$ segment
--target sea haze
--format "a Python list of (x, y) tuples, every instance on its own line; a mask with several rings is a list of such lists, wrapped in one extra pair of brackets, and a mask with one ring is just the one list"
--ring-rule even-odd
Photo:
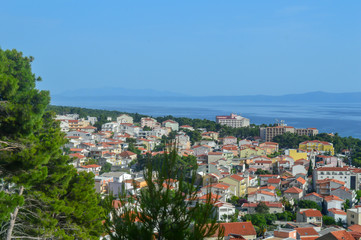
[[(299, 128), (316, 127), (322, 132), (333, 133), (338, 133), (342, 136), (349, 136), (361, 138), (361, 93), (336, 94), (319, 92), (303, 94), (279, 96), (257, 96), (209, 97), (196, 97), (175, 95), (171, 96), (169, 95), (163, 96), (159, 91), (158, 95), (144, 96), (100, 96), (95, 94), (92, 96), (81, 95), (83, 96), (59, 95), (53, 96), (51, 104), (56, 105), (73, 106), (111, 110), (116, 110), (133, 113), (140, 113), (156, 117), (161, 116), (172, 115), (178, 117), (184, 117), (214, 120), (216, 115), (227, 115), (232, 112), (239, 113), (245, 117), (250, 118), (251, 122), (257, 124), (268, 123), (275, 123), (276, 119), (281, 120), (285, 120), (286, 124)], [(142, 94), (146, 94), (143, 90)]]

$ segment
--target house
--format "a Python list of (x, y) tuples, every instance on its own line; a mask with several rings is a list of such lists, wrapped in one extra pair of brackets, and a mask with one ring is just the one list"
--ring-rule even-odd
[(141, 126), (142, 128), (147, 127), (151, 128), (152, 129), (156, 127), (157, 125), (157, 120), (156, 120), (153, 118), (148, 117), (144, 117), (142, 118), (141, 119)]
[(356, 224), (361, 225), (361, 207), (359, 206), (354, 206), (353, 208), (349, 209), (347, 209), (347, 225), (350, 226)]
[(296, 187), (292, 187), (290, 188), (285, 191), (284, 192), (284, 197), (285, 197), (290, 200), (293, 199), (300, 200), (303, 196), (303, 190)]
[(202, 137), (203, 139), (218, 140), (219, 134), (218, 132), (208, 131), (210, 132), (206, 132), (202, 133)]
[(99, 175), (100, 169), (101, 171), (101, 167), (100, 165), (93, 164), (89, 165), (81, 166), (82, 167), (78, 168), (78, 170), (83, 171), (85, 171), (89, 173), (90, 172), (94, 173), (94, 175)]
[(211, 147), (206, 145), (196, 145), (198, 146), (193, 146), (192, 150), (193, 150), (195, 156), (206, 155), (206, 157), (211, 150)]
[(113, 133), (118, 132), (119, 132), (119, 123), (115, 122), (110, 122), (108, 123), (104, 123), (101, 128), (103, 132), (104, 131), (105, 132), (106, 131), (115, 132)]
[[(330, 232), (316, 239), (317, 240), (353, 240), (357, 239), (352, 234), (352, 232), (348, 232), (344, 230), (339, 230), (341, 231), (336, 231)], [(359, 235), (358, 238), (360, 237)]]
[(300, 177), (296, 178), (298, 179), (293, 180), (290, 184), (291, 187), (296, 187), (302, 189), (304, 192), (307, 188), (307, 182), (304, 178)]
[(133, 160), (137, 159), (137, 154), (134, 153), (130, 151), (125, 151), (119, 154), (119, 156), (123, 159), (129, 159)]
[(310, 193), (303, 197), (304, 200), (308, 200), (316, 202), (321, 208), (323, 203), (323, 198), (320, 194), (313, 192), (311, 193)]
[(117, 117), (117, 123), (121, 124), (122, 123), (128, 123), (133, 124), (133, 117), (130, 116), (126, 114), (121, 114), (121, 115)]
[(172, 131), (178, 131), (179, 129), (179, 123), (175, 121), (171, 120), (167, 120), (162, 122), (162, 126), (167, 128), (171, 128)]
[[(280, 213), (284, 212), (284, 207), (282, 203), (280, 202), (263, 202), (269, 209), (269, 213)], [(248, 214), (255, 214), (256, 212), (255, 208), (257, 207), (259, 203), (249, 202), (251, 203), (243, 203), (242, 205), (242, 209), (246, 211), (247, 211)]]
[(337, 196), (342, 199), (346, 201), (347, 200), (349, 200), (350, 204), (355, 203), (356, 201), (356, 195), (354, 190), (351, 190), (345, 187), (346, 186), (342, 186), (338, 188), (332, 188), (330, 192), (331, 195), (333, 195)]
[(279, 228), (275, 230), (274, 231), (274, 237), (278, 239), (296, 239), (297, 235), (295, 234), (297, 233), (295, 229), (283, 228)]
[(264, 156), (266, 154), (265, 150), (259, 147), (251, 145), (241, 145), (240, 148), (239, 153), (239, 157), (243, 158), (247, 158), (253, 156)]
[(328, 152), (332, 155), (334, 155), (334, 149), (333, 144), (328, 142), (316, 140), (311, 140), (313, 141), (309, 141), (301, 142), (299, 145), (299, 149), (309, 151), (316, 150), (314, 151), (324, 152)]
[(214, 173), (210, 173), (203, 176), (202, 186), (205, 186), (211, 184), (218, 183), (220, 178), (220, 176)]
[[(225, 183), (213, 183), (215, 184), (210, 184), (205, 186), (201, 188), (202, 193), (205, 194), (211, 193), (222, 196), (226, 201), (229, 197), (231, 192), (230, 189), (230, 185)], [(233, 195), (235, 195), (234, 193)]]
[(281, 179), (279, 178), (269, 178), (267, 182), (267, 186), (272, 186), (276, 188), (276, 189), (280, 189), (281, 181)]
[(302, 240), (309, 240), (317, 238), (319, 235), (317, 231), (312, 227), (300, 227), (295, 229), (297, 233), (297, 239)]
[(235, 206), (230, 203), (225, 202), (221, 201), (217, 201), (215, 204), (214, 202), (215, 210), (213, 217), (217, 218), (219, 222), (220, 221), (224, 221), (228, 222), (231, 217), (235, 214)]
[(255, 160), (254, 163), (249, 165), (250, 169), (251, 168), (261, 169), (267, 171), (272, 171), (273, 165), (273, 164), (271, 160)]
[(357, 178), (353, 170), (346, 166), (347, 167), (322, 167), (318, 168), (313, 171), (313, 177), (314, 189), (316, 188), (316, 184), (319, 180), (332, 179), (340, 181), (345, 183), (345, 185), (344, 186), (350, 189), (353, 189), (358, 190), (358, 186), (359, 186)]
[(229, 176), (221, 179), (218, 181), (231, 185), (230, 189), (235, 189), (231, 192), (235, 192), (235, 196), (240, 197), (245, 195), (246, 193), (246, 191), (247, 183), (245, 178), (240, 176), (236, 174), (233, 174)]
[(347, 213), (343, 211), (340, 209), (334, 208), (330, 208), (329, 210), (328, 208), (328, 212), (327, 215), (333, 217), (335, 220), (335, 222), (342, 221), (342, 223), (346, 223), (347, 221)]
[(345, 186), (345, 182), (334, 179), (332, 179), (326, 178), (328, 179), (321, 180), (317, 180), (316, 184), (316, 192), (322, 195), (330, 195), (331, 191), (331, 189), (335, 189)]
[(279, 144), (274, 142), (264, 142), (259, 145), (260, 148), (264, 149), (267, 155), (277, 152), (278, 152), (279, 148)]
[(336, 196), (332, 195), (328, 196), (326, 196), (324, 197), (324, 201), (325, 209), (327, 210), (333, 208), (337, 209), (341, 209), (344, 202), (345, 201)]
[(307, 174), (308, 171), (306, 170), (305, 166), (304, 166), (300, 164), (298, 165), (293, 165), (292, 168), (292, 175), (295, 175), (300, 173)]
[(313, 209), (300, 209), (300, 210), (297, 214), (296, 218), (297, 222), (300, 222), (313, 223), (319, 226), (322, 226), (322, 214), (319, 210)]
[(262, 190), (258, 190), (254, 192), (248, 194), (248, 202), (259, 202), (263, 201), (274, 202), (278, 202), (279, 200), (279, 199), (275, 193), (267, 191)]
[(229, 137), (224, 137), (223, 140), (223, 145), (236, 145), (237, 143), (237, 138), (233, 136), (227, 136)]
[(208, 163), (212, 163), (217, 161), (226, 157), (226, 154), (223, 152), (208, 152)]
[[(224, 228), (224, 236), (223, 234), (224, 239), (233, 239), (229, 237), (233, 237), (235, 239), (242, 239), (242, 236), (244, 239), (251, 240), (256, 240), (257, 238), (257, 234), (255, 229), (252, 223), (250, 222), (233, 222), (231, 223), (220, 223), (221, 227)], [(207, 240), (214, 240), (219, 238), (217, 238), (218, 234), (218, 230), (213, 237), (204, 238)]]
[(259, 175), (260, 181), (260, 185), (262, 186), (267, 185), (267, 184), (270, 178), (271, 179), (278, 179), (279, 177), (279, 175), (265, 174), (263, 175)]

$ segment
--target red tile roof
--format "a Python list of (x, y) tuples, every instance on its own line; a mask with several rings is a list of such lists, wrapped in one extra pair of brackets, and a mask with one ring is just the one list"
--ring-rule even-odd
[(302, 228), (297, 228), (295, 229), (300, 236), (316, 236), (316, 235), (318, 236), (319, 235), (317, 231), (312, 227), (306, 227)]
[(81, 166), (83, 168), (95, 168), (102, 167), (100, 165), (92, 164), (91, 165)]
[(238, 175), (234, 174), (230, 176), (232, 178), (238, 181), (242, 181), (244, 178)]
[(361, 233), (361, 225), (355, 224), (353, 225), (348, 227), (348, 229), (352, 231), (359, 232)]
[(308, 217), (322, 217), (322, 214), (319, 210), (310, 209), (306, 210), (299, 213), (304, 214)]
[(333, 195), (328, 196), (324, 197), (324, 199), (326, 202), (331, 201), (343, 201), (341, 202), (345, 201), (343, 200), (337, 196)]
[(293, 187), (288, 189), (284, 192), (287, 193), (293, 193), (298, 194), (304, 191), (296, 187)]
[[(257, 234), (253, 225), (251, 222), (234, 222), (230, 223), (220, 223), (221, 227), (225, 228), (224, 229), (224, 236), (229, 236), (230, 234), (234, 234), (244, 236), (242, 237), (251, 236), (256, 236)], [(217, 233), (213, 236), (217, 236), (218, 233)]]
[(296, 180), (302, 184), (302, 185), (306, 183), (306, 180), (301, 177), (297, 178)]
[(336, 239), (341, 240), (355, 240), (355, 238), (348, 232), (344, 230), (340, 230), (342, 231), (336, 231), (329, 233), (332, 234)]
[(346, 215), (348, 214), (340, 209), (334, 208), (330, 208), (332, 209), (328, 209), (328, 211), (333, 213), (334, 214), (342, 215)]
[(273, 178), (269, 178), (271, 179), (268, 179), (268, 183), (271, 184), (279, 184), (281, 181), (281, 179), (277, 178), (278, 179)]

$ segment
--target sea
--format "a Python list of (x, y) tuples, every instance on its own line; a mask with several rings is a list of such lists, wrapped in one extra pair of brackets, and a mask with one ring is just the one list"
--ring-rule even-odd
[(176, 117), (183, 117), (215, 120), (217, 115), (228, 115), (231, 113), (236, 113), (250, 119), (250, 122), (256, 124), (271, 124), (283, 120), (288, 126), (292, 126), (298, 128), (304, 128), (313, 127), (319, 129), (320, 132), (333, 133), (337, 133), (341, 136), (346, 137), (350, 136), (361, 139), (361, 103), (342, 103), (338, 104), (316, 103), (269, 103), (265, 102), (249, 103), (239, 103), (232, 101), (227, 102), (187, 101), (128, 101), (124, 100), (120, 101), (77, 101), (67, 102), (61, 101), (51, 102), (55, 105), (75, 106), (98, 109), (115, 110), (132, 113), (139, 113), (155, 117), (162, 116), (172, 115)]

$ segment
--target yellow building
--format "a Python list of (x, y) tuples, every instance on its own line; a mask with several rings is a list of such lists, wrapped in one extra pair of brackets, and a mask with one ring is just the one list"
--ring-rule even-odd
[(238, 175), (234, 174), (227, 177), (223, 178), (218, 182), (221, 182), (226, 183), (230, 185), (230, 189), (237, 197), (241, 197), (245, 195), (246, 194), (247, 186), (246, 179)]
[(306, 141), (299, 144), (299, 149), (305, 150), (308, 151), (314, 150), (324, 152), (330, 152), (332, 156), (333, 154), (334, 156), (334, 148), (332, 143), (322, 141), (314, 140), (312, 141)]
[(295, 149), (291, 149), (287, 150), (289, 151), (288, 155), (291, 157), (296, 161), (302, 159), (307, 159), (307, 152), (299, 151)]
[(242, 158), (246, 158), (252, 156), (261, 156), (266, 155), (266, 151), (265, 150), (255, 146), (245, 147), (244, 145), (243, 148), (239, 150), (239, 157)]

